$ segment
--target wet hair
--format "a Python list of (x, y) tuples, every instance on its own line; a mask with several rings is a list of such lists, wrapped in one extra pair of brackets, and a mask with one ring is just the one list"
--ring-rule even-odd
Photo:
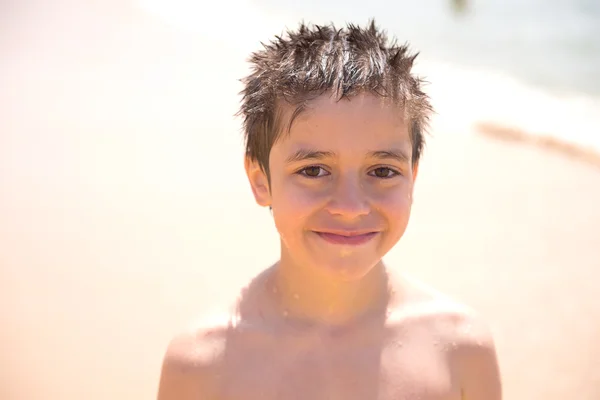
[[(262, 49), (251, 54), (249, 60), (252, 69), (250, 75), (242, 79), (243, 85), (241, 106), (238, 115), (242, 115), (247, 157), (258, 162), (265, 173), (269, 176), (269, 155), (272, 147), (285, 129), (289, 130), (294, 120), (306, 107), (307, 102), (326, 93), (332, 95), (339, 101), (365, 92), (390, 99), (399, 106), (399, 112), (403, 112), (408, 125), (412, 147), (412, 164), (418, 163), (424, 144), (424, 134), (432, 109), (427, 95), (421, 90), (422, 80), (410, 73), (417, 54), (411, 54), (407, 44), (399, 45), (396, 40), (388, 40), (387, 34), (376, 26), (375, 21), (371, 20), (367, 27), (363, 28), (353, 24), (347, 24), (345, 28), (338, 29), (333, 25), (308, 25), (301, 23), (298, 29), (283, 36), (276, 36), (270, 43), (264, 44)], [(293, 111), (284, 126), (282, 109), (290, 105)]]

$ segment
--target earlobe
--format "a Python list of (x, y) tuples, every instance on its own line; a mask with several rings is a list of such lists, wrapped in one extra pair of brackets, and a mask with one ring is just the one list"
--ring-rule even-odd
[(248, 179), (257, 204), (264, 207), (271, 205), (271, 199), (269, 187), (269, 182), (266, 174), (263, 170), (258, 162), (247, 157), (245, 157), (245, 168)]

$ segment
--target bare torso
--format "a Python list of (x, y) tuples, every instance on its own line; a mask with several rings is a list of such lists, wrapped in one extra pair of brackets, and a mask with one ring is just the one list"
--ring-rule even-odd
[(427, 321), (397, 321), (390, 326), (365, 326), (350, 332), (318, 331), (299, 334), (290, 332), (266, 331), (260, 327), (240, 326), (233, 332), (219, 329), (208, 335), (217, 350), (218, 362), (214, 364), (214, 391), (219, 399), (335, 399), (345, 400), (360, 399), (424, 399), (441, 400), (460, 399), (460, 386), (453, 380), (448, 353), (440, 343), (440, 339), (428, 334)]
[(182, 395), (159, 395), (159, 400), (182, 399), (246, 400), (263, 399), (401, 400), (461, 400), (463, 392), (456, 350), (463, 343), (473, 340), (463, 333), (470, 330), (470, 321), (459, 307), (440, 299), (421, 294), (410, 298), (402, 307), (379, 316), (371, 316), (351, 326), (326, 328), (295, 325), (265, 317), (259, 312), (242, 312), (173, 340), (165, 361), (165, 370), (177, 373), (163, 373), (161, 393), (181, 391)]

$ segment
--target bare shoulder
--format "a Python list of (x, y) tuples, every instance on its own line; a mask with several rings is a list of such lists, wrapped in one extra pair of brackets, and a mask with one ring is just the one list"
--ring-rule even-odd
[(229, 325), (229, 316), (225, 313), (208, 317), (204, 317), (173, 337), (167, 347), (163, 360), (158, 392), (158, 400), (165, 400), (209, 399), (214, 398), (218, 385), (218, 378), (221, 374), (221, 361), (224, 350), (227, 332)]
[(397, 286), (401, 286), (398, 290), (404, 293), (400, 306), (396, 308), (395, 314), (400, 318), (418, 321), (429, 326), (436, 331), (440, 339), (444, 338), (457, 344), (474, 344), (484, 345), (493, 342), (492, 335), (488, 325), (485, 320), (476, 310), (455, 300), (420, 281), (405, 275)]
[(260, 358), (257, 344), (268, 342), (264, 334), (268, 330), (264, 321), (263, 306), (264, 281), (270, 269), (267, 269), (239, 290), (239, 296), (218, 307), (215, 311), (198, 319), (182, 332), (174, 336), (167, 348), (163, 361), (159, 389), (158, 400), (216, 399), (224, 386), (224, 381), (230, 377), (233, 369), (237, 368), (239, 359), (243, 359), (249, 352)]
[(452, 373), (460, 383), (464, 400), (501, 400), (501, 380), (493, 334), (488, 323), (477, 311), (459, 302), (412, 278), (408, 278), (403, 281), (403, 288), (407, 294), (405, 304), (398, 309), (396, 319), (408, 320), (410, 325), (414, 324), (427, 331), (445, 353)]

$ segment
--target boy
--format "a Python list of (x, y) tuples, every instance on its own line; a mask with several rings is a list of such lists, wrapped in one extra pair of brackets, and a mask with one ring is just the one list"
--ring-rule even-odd
[(420, 90), (420, 81), (410, 74), (415, 57), (405, 47), (388, 42), (385, 34), (372, 22), (366, 29), (351, 25), (339, 30), (332, 26), (301, 26), (252, 55), (253, 73), (244, 80), (242, 108), (246, 139), (246, 171), (257, 204), (270, 208), (281, 239), (280, 260), (253, 280), (221, 321), (212, 321), (174, 338), (165, 354), (158, 400), (225, 399), (313, 399), (500, 400), (501, 388), (493, 341), (485, 324), (472, 312), (406, 277), (396, 276), (382, 263), (382, 257), (399, 241), (408, 223), (426, 123), (431, 110), (427, 96)]

